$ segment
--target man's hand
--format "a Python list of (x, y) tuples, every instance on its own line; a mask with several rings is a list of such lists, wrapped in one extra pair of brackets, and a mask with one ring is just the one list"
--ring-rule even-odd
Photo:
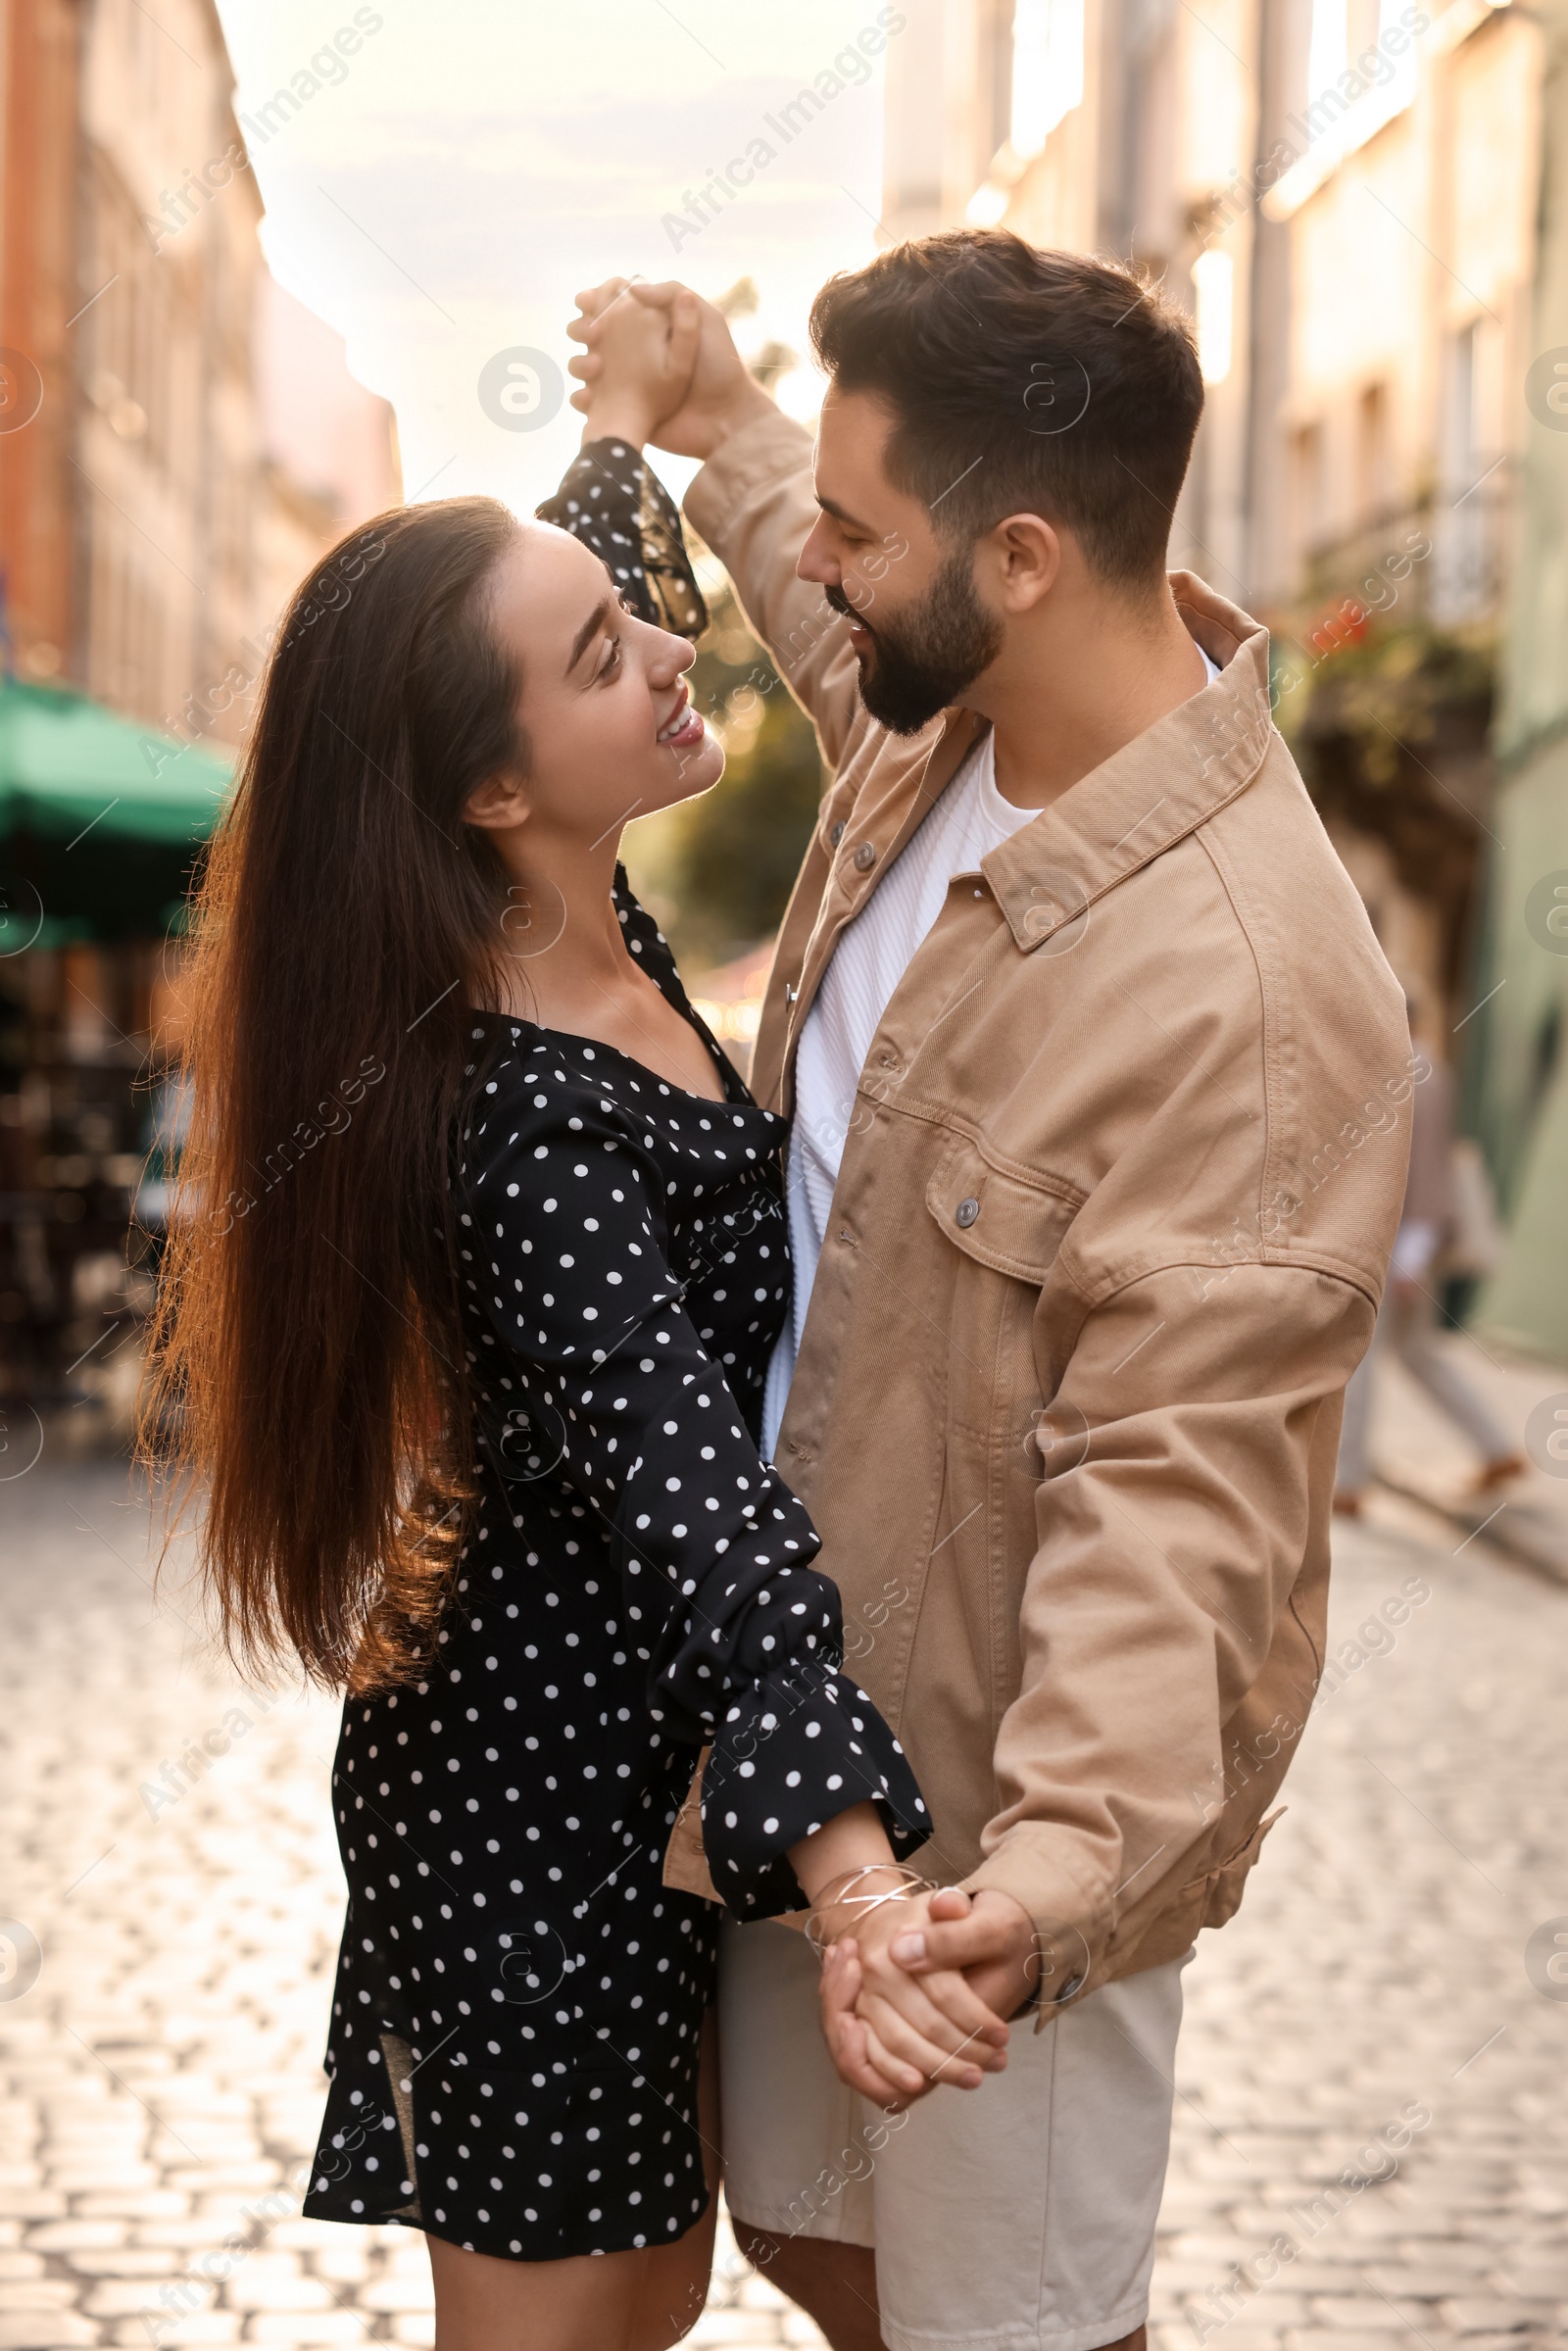
[(940, 2083), (970, 2089), (979, 2087), (986, 2073), (1004, 2069), (1008, 2029), (956, 1970), (927, 1969), (919, 1981), (891, 1958), (890, 1947), (900, 1935), (925, 1929), (930, 1896), (923, 1895), (862, 1913), (854, 1930), (830, 1945), (824, 1965), (821, 1992), (822, 2030), (841, 2079), (880, 2105), (898, 2111)]
[[(901, 1931), (890, 1937), (889, 1954), (894, 1963), (917, 1980), (958, 1969), (972, 1993), (1000, 2018), (1010, 2018), (1033, 1995), (1043, 1970), (1038, 1938), (1031, 1917), (1012, 1896), (987, 1888), (972, 1897), (959, 1886), (941, 1888), (930, 1897), (925, 1922), (900, 1921)], [(1043, 1987), (1047, 1997), (1054, 1997), (1062, 1987), (1048, 1981)]]
[(612, 279), (578, 296), (579, 317), (568, 325), (568, 335), (587, 346), (583, 356), (570, 362), (569, 370), (585, 387), (572, 395), (572, 404), (590, 414), (603, 383), (614, 384), (616, 364), (613, 308), (618, 302), (633, 302), (648, 309), (673, 314), (677, 305), (694, 305), (697, 326), (696, 360), (683, 395), (671, 411), (656, 420), (647, 437), (668, 452), (707, 460), (726, 438), (759, 416), (774, 413), (774, 403), (749, 372), (717, 307), (672, 281), (656, 285)]

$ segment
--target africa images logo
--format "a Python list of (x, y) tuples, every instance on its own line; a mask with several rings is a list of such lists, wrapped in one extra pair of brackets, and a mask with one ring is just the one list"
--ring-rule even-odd
[(1553, 348), (1543, 353), (1532, 363), (1525, 379), (1525, 395), (1528, 408), (1537, 420), (1547, 429), (1560, 432), (1568, 429), (1568, 346)]
[(477, 388), (480, 406), (495, 424), (509, 431), (532, 431), (548, 423), (562, 408), (565, 380), (559, 366), (547, 353), (519, 345), (496, 353), (480, 371)]

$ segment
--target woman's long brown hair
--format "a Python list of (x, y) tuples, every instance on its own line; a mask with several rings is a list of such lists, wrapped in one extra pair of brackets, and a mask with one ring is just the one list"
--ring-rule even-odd
[(230, 1655), (251, 1667), (292, 1652), (327, 1687), (373, 1688), (412, 1672), (439, 1610), (466, 1510), (469, 1417), (448, 1191), (449, 1139), (473, 1057), (469, 1004), (492, 1002), (505, 876), (460, 811), (476, 783), (527, 760), (515, 713), (520, 681), (488, 628), (488, 584), (518, 524), (498, 501), (466, 498), (390, 513), (345, 539), (304, 582), (280, 630), (229, 809), (212, 845), (195, 907), (185, 1064), (194, 1099), (155, 1320), (143, 1423), (143, 1452), (186, 1494), (208, 1486), (200, 1554)]

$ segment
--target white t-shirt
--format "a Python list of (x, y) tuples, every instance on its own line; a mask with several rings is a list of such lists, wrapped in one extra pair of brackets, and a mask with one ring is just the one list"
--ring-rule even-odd
[[(763, 1405), (761, 1457), (773, 1457), (804, 1328), (860, 1073), (883, 1014), (908, 964), (938, 918), (954, 876), (978, 870), (982, 858), (1042, 812), (1038, 808), (1016, 806), (1002, 795), (995, 781), (994, 735), (988, 728), (899, 855), (862, 910), (842, 931), (802, 1030), (795, 1071), (795, 1105), (787, 1169), (787, 1200), (794, 1274), (792, 1308), (770, 1360)], [(1220, 670), (1204, 654), (1209, 678)]]

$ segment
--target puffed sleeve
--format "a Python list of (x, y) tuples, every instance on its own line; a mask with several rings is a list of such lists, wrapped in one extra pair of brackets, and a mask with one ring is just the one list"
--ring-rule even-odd
[(650, 466), (632, 445), (611, 438), (587, 443), (569, 466), (557, 493), (538, 507), (537, 517), (578, 536), (607, 563), (626, 603), (642, 618), (694, 640), (708, 627), (709, 615), (686, 551), (678, 511)]
[(628, 1635), (647, 1663), (650, 1714), (675, 1741), (710, 1745), (702, 1823), (710, 1874), (730, 1909), (752, 1919), (803, 1906), (786, 1849), (813, 1829), (866, 1797), (876, 1803), (896, 1851), (906, 1852), (930, 1834), (927, 1813), (904, 1750), (867, 1697), (844, 1673), (838, 1589), (810, 1566), (820, 1542), (802, 1504), (759, 1454), (724, 1376), (683, 1309), (683, 1287), (668, 1261), (662, 1183), (633, 1110), (584, 1086), (548, 1044), (486, 1081), (464, 1140), (458, 1245), (490, 1325), (473, 1369), (488, 1394), (503, 1398), (518, 1445), (539, 1468), (549, 1463), (611, 1527), (621, 1561)]

